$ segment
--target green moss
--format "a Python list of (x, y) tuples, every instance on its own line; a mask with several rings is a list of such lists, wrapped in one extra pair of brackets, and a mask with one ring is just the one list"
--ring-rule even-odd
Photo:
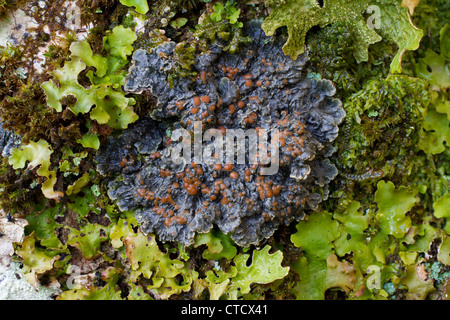
[(168, 79), (170, 87), (173, 87), (173, 81), (178, 77), (194, 77), (198, 74), (192, 70), (192, 66), (195, 62), (195, 58), (196, 48), (191, 46), (192, 45), (186, 42), (182, 42), (177, 44), (173, 57), (174, 64), (172, 69), (169, 75)]
[(240, 44), (243, 44), (251, 42), (251, 38), (247, 37), (243, 37), (241, 29), (243, 25), (238, 19), (240, 13), (239, 9), (237, 9), (228, 1), (226, 5), (218, 4), (214, 7), (214, 11), (209, 15), (204, 16), (197, 26), (193, 36), (200, 41), (197, 45), (201, 48), (202, 51), (206, 50), (207, 46), (218, 39), (220, 39), (229, 43), (223, 48), (231, 53), (236, 53)]
[(194, 10), (199, 8), (200, 6), (206, 2), (210, 2), (211, 1), (197, 0), (163, 0), (162, 2), (163, 6), (168, 6), (176, 10), (176, 11), (180, 11), (184, 9), (190, 11), (194, 11)]
[(393, 46), (383, 41), (372, 45), (369, 49), (367, 62), (357, 62), (354, 56), (354, 51), (355, 41), (350, 28), (346, 25), (342, 23), (335, 23), (319, 29), (307, 37), (307, 46), (311, 52), (309, 66), (311, 72), (319, 74), (322, 78), (332, 80), (335, 84), (337, 88), (337, 96), (344, 99), (362, 89), (366, 82), (370, 80), (385, 79), (389, 74), (390, 62), (395, 55)]
[(338, 154), (338, 163), (348, 178), (356, 180), (364, 180), (364, 177), (370, 178), (384, 176), (406, 177), (422, 169), (423, 159), (415, 155), (419, 141), (420, 133), (430, 99), (430, 94), (427, 89), (427, 83), (420, 79), (403, 76), (390, 76), (384, 80), (371, 81), (359, 92), (348, 98), (344, 103), (347, 115), (341, 134), (338, 138), (338, 144), (340, 148)]
[[(45, 95), (38, 82), (23, 79), (17, 71), (22, 69), (24, 65), (24, 48), (16, 47), (9, 45), (6, 47), (0, 47), (0, 115), (3, 127), (16, 133), (23, 136), (22, 140), (26, 143), (31, 139), (35, 140), (42, 139), (49, 141), (63, 139), (67, 139), (66, 143), (80, 136), (79, 120), (71, 118), (71, 124), (64, 121), (69, 120), (66, 115), (59, 115), (45, 105)], [(59, 52), (54, 58), (55, 63), (61, 59)]]
[(0, 18), (1, 18), (5, 15), (15, 10), (20, 7), (20, 5), (24, 3), (24, 1), (22, 0), (1, 0), (0, 3)]

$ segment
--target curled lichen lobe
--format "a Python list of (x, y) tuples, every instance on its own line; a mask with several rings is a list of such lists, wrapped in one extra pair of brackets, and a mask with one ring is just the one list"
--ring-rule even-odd
[[(109, 184), (109, 197), (117, 199), (121, 210), (135, 210), (143, 231), (155, 233), (164, 241), (179, 241), (185, 244), (193, 243), (195, 234), (208, 232), (215, 224), (225, 233), (230, 234), (237, 244), (244, 246), (255, 244), (272, 235), (279, 226), (303, 218), (305, 209), (315, 209), (328, 194), (327, 185), (337, 175), (337, 170), (327, 158), (333, 153), (332, 142), (337, 136), (338, 127), (345, 115), (339, 100), (332, 98), (336, 90), (330, 81), (306, 79), (303, 68), (307, 60), (306, 54), (294, 61), (282, 53), (283, 38), (279, 37), (266, 37), (257, 23), (249, 23), (244, 32), (253, 39), (252, 43), (242, 48), (239, 54), (227, 54), (219, 44), (212, 45), (209, 51), (198, 56), (193, 66), (198, 76), (193, 80), (189, 78), (172, 78), (174, 86), (169, 86), (169, 76), (172, 70), (176, 44), (169, 41), (162, 43), (150, 52), (138, 49), (133, 56), (134, 64), (127, 79), (125, 90), (134, 93), (148, 91), (157, 98), (157, 104), (150, 115), (154, 120), (144, 119), (117, 138), (112, 138), (99, 154), (99, 167), (115, 164), (111, 172), (120, 173), (120, 177)], [(245, 164), (227, 161), (212, 163), (193, 162), (178, 166), (171, 159), (170, 154), (175, 143), (167, 133), (174, 128), (183, 128), (194, 133), (199, 122), (202, 135), (209, 129), (216, 129), (225, 135), (228, 130), (235, 129), (262, 131), (276, 133), (279, 141), (279, 169), (272, 175), (260, 174), (264, 164), (247, 160)], [(156, 124), (163, 122), (168, 126), (155, 133)], [(208, 147), (212, 141), (202, 141), (203, 148)], [(114, 162), (107, 150), (117, 155)], [(118, 160), (125, 152), (128, 159)]]

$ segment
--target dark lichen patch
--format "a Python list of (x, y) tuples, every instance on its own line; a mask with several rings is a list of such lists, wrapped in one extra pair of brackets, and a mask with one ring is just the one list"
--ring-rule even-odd
[(109, 196), (117, 201), (122, 211), (134, 210), (144, 232), (157, 234), (164, 241), (178, 241), (186, 245), (193, 244), (195, 233), (206, 233), (216, 224), (225, 234), (230, 234), (235, 242), (242, 246), (256, 244), (272, 235), (278, 227), (303, 218), (306, 210), (316, 209), (319, 203), (328, 196), (327, 185), (337, 174), (337, 170), (327, 158), (332, 154), (331, 142), (337, 137), (339, 124), (345, 115), (339, 100), (333, 98), (335, 90), (330, 80), (307, 80), (302, 70), (308, 58), (304, 55), (296, 61), (284, 56), (281, 49), (284, 39), (266, 37), (260, 28), (260, 23), (248, 24), (245, 31), (253, 40), (251, 46), (243, 47), (238, 55), (224, 52), (221, 45), (213, 45), (208, 52), (198, 56), (192, 68), (198, 73), (197, 79), (178, 77), (173, 80), (173, 87), (168, 86), (174, 62), (172, 58), (175, 54), (176, 44), (167, 40), (150, 52), (138, 49), (133, 56), (134, 63), (124, 89), (134, 93), (148, 91), (157, 98), (157, 104), (151, 114), (152, 118), (165, 122), (170, 130), (180, 127), (194, 131), (194, 122), (202, 121), (202, 133), (211, 128), (223, 131), (230, 129), (278, 130), (280, 143), (280, 168), (277, 174), (267, 176), (261, 175), (262, 163), (233, 164), (229, 162), (175, 165), (169, 156), (174, 144), (168, 136), (163, 137), (147, 119), (127, 130), (118, 138), (111, 138), (97, 157), (99, 172), (119, 173), (119, 178), (109, 183)]
[(31, 190), (22, 187), (28, 185), (31, 179), (30, 174), (24, 173), (21, 176), (19, 180), (13, 169), (8, 165), (7, 160), (11, 153), (11, 149), (20, 145), (21, 137), (3, 128), (3, 125), (0, 121), (0, 200), (0, 204), (3, 210), (7, 210), (7, 212), (14, 214), (18, 207), (22, 207)]
[(19, 144), (21, 140), (20, 136), (15, 135), (14, 133), (4, 129), (1, 122), (0, 123), (0, 157), (8, 157), (10, 154), (11, 149)]
[(110, 136), (106, 143), (102, 145), (99, 151), (101, 156), (97, 157), (97, 169), (103, 176), (112, 176), (126, 170), (135, 171), (139, 169), (142, 165), (138, 158), (138, 154), (155, 154), (157, 151), (165, 135), (165, 129), (164, 125), (155, 121), (148, 119), (141, 119), (133, 125), (133, 130), (125, 130), (124, 133), (117, 137)]

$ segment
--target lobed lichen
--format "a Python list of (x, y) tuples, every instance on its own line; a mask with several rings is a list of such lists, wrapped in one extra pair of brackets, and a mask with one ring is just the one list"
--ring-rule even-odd
[[(219, 42), (211, 46), (209, 52), (197, 56), (194, 67), (199, 76), (193, 81), (184, 77), (175, 78), (173, 88), (168, 85), (170, 72), (176, 62), (173, 58), (177, 44), (168, 40), (149, 52), (138, 49), (133, 56), (134, 65), (131, 69), (125, 87), (126, 91), (136, 93), (148, 91), (158, 99), (150, 115), (154, 120), (144, 119), (117, 138), (110, 138), (98, 155), (98, 168), (101, 173), (119, 174), (119, 179), (110, 181), (108, 194), (123, 211), (134, 210), (144, 232), (157, 234), (164, 241), (178, 241), (186, 245), (193, 244), (195, 233), (207, 233), (215, 224), (239, 245), (248, 246), (271, 236), (279, 226), (304, 218), (305, 210), (315, 209), (322, 200), (328, 196), (327, 185), (338, 173), (335, 167), (327, 158), (334, 152), (331, 143), (338, 135), (338, 126), (345, 116), (339, 100), (332, 98), (336, 90), (330, 81), (306, 79), (302, 71), (308, 58), (306, 54), (295, 61), (282, 54), (283, 37), (266, 37), (257, 21), (246, 25), (245, 33), (253, 39), (251, 46), (243, 47), (239, 54), (225, 53)], [(179, 127), (193, 131), (195, 121), (202, 121), (202, 133), (213, 127), (224, 132), (229, 129), (279, 130), (280, 150), (279, 172), (268, 177), (261, 174), (262, 163), (235, 164), (225, 161), (221, 163), (190, 163), (176, 166), (169, 155), (175, 145), (166, 132)], [(211, 143), (204, 142), (203, 148)]]
[(1, 121), (0, 124), (0, 158), (8, 157), (12, 148), (20, 143), (20, 137), (14, 134), (14, 133), (4, 129)]

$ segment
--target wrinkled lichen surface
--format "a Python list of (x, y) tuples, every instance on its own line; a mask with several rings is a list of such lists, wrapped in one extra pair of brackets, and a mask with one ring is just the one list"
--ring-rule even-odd
[(6, 157), (10, 155), (10, 152), (12, 148), (17, 147), (20, 143), (20, 137), (9, 131), (3, 128), (1, 121), (0, 124), (0, 153), (1, 157)]
[[(157, 105), (150, 115), (154, 120), (144, 119), (117, 138), (111, 138), (98, 155), (99, 170), (105, 173), (119, 173), (119, 177), (109, 184), (108, 196), (117, 201), (122, 211), (135, 210), (142, 229), (147, 233), (155, 233), (164, 241), (178, 241), (186, 245), (193, 244), (195, 234), (208, 232), (215, 224), (242, 246), (256, 244), (272, 235), (279, 226), (303, 218), (306, 209), (314, 209), (328, 196), (327, 185), (338, 174), (335, 167), (327, 158), (334, 152), (331, 143), (338, 135), (338, 127), (345, 115), (340, 101), (334, 98), (335, 89), (331, 81), (306, 79), (303, 68), (308, 58), (306, 54), (294, 61), (282, 53), (283, 37), (266, 37), (257, 22), (251, 22), (244, 32), (253, 39), (252, 44), (242, 48), (238, 54), (224, 53), (220, 43), (213, 45), (208, 52), (197, 57), (194, 67), (198, 75), (195, 79), (181, 77), (174, 80), (173, 86), (169, 86), (168, 75), (176, 62), (173, 58), (177, 43), (166, 41), (150, 52), (138, 49), (133, 56), (134, 65), (130, 70), (125, 90), (133, 93), (147, 91), (157, 98)], [(265, 129), (269, 133), (279, 129), (280, 145), (280, 167), (276, 175), (261, 175), (262, 164), (208, 163), (177, 165), (171, 159), (171, 152), (177, 143), (170, 140), (165, 132), (180, 126), (194, 133), (195, 121), (202, 121), (202, 133), (209, 129)], [(203, 148), (210, 144), (204, 141)]]

